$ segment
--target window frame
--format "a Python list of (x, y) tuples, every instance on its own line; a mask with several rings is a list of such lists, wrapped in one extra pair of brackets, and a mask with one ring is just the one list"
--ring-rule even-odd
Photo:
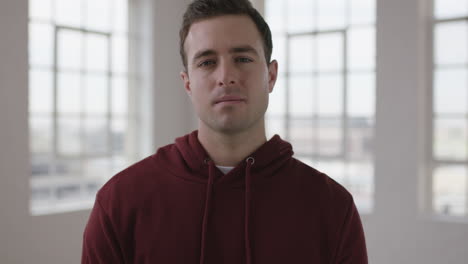
[[(267, 123), (272, 120), (276, 122), (282, 123), (281, 131), (287, 140), (291, 140), (290, 130), (292, 121), (297, 120), (291, 115), (290, 96), (291, 87), (290, 85), (291, 73), (289, 67), (290, 61), (290, 44), (292, 37), (311, 36), (314, 38), (323, 34), (341, 34), (342, 38), (343, 66), (339, 74), (343, 82), (340, 88), (343, 93), (341, 100), (343, 107), (341, 113), (335, 117), (340, 123), (341, 142), (340, 146), (341, 152), (335, 156), (315, 154), (294, 153), (299, 159), (304, 158), (313, 163), (326, 161), (336, 162), (340, 162), (344, 164), (343, 177), (340, 181), (349, 187), (352, 177), (351, 172), (347, 169), (348, 165), (355, 165), (355, 163), (365, 163), (371, 165), (371, 178), (370, 187), (372, 200), (370, 202), (370, 208), (361, 208), (366, 213), (371, 213), (374, 209), (374, 203), (375, 197), (374, 190), (375, 166), (374, 162), (375, 150), (371, 150), (370, 157), (356, 159), (349, 157), (350, 153), (348, 150), (352, 135), (352, 120), (363, 120), (370, 125), (371, 135), (372, 141), (375, 142), (375, 107), (373, 112), (370, 116), (360, 117), (354, 117), (350, 115), (348, 106), (349, 78), (353, 73), (366, 73), (373, 74), (373, 89), (376, 90), (376, 65), (368, 69), (354, 68), (349, 67), (348, 57), (349, 35), (350, 30), (361, 29), (374, 29), (374, 39), (376, 39), (376, 21), (374, 20), (370, 23), (358, 23), (356, 24), (351, 22), (351, 4), (350, 0), (345, 0), (344, 5), (346, 16), (343, 27), (322, 29), (307, 30), (298, 32), (290, 32), (288, 25), (288, 6), (287, 1), (282, 1), (283, 9), (282, 20), (284, 26), (277, 30), (273, 27), (272, 34), (277, 38), (284, 39), (284, 48), (282, 52), (284, 59), (285, 70), (279, 73), (279, 78), (284, 78), (284, 96), (285, 98), (284, 113), (267, 113), (266, 118)], [(317, 124), (319, 120), (327, 117), (314, 110), (312, 120)], [(315, 69), (313, 75), (316, 83), (319, 70)], [(314, 22), (315, 28), (318, 24), (318, 16), (314, 14)], [(322, 129), (315, 125), (314, 132)], [(318, 1), (314, 0), (314, 5), (316, 9), (318, 5)], [(316, 141), (314, 147), (320, 146)], [(374, 54), (374, 62), (376, 62), (376, 54)], [(313, 50), (316, 54), (317, 47)], [(330, 173), (331, 177), (337, 176)], [(314, 91), (319, 90), (315, 86)], [(320, 100), (319, 96), (316, 100)]]
[[(86, 0), (80, 0), (81, 14), (81, 26), (75, 26), (61, 25), (56, 21), (55, 6), (56, 1), (52, 0), (50, 10), (50, 17), (46, 19), (38, 18), (28, 15), (28, 27), (35, 25), (46, 25), (52, 29), (52, 60), (50, 65), (37, 64), (29, 59), (28, 68), (29, 73), (35, 70), (44, 71), (51, 74), (52, 96), (52, 110), (45, 112), (28, 111), (28, 120), (40, 119), (45, 117), (51, 120), (48, 130), (52, 133), (49, 151), (37, 153), (30, 149), (31, 167), (33, 167), (35, 162), (34, 155), (47, 164), (46, 172), (36, 177), (31, 169), (30, 178), (30, 214), (35, 215), (40, 215), (87, 209), (91, 208), (94, 203), (95, 194), (102, 184), (114, 174), (129, 164), (131, 160), (137, 159), (139, 155), (139, 146), (136, 134), (137, 127), (140, 123), (137, 94), (141, 84), (141, 76), (135, 60), (129, 58), (136, 55), (139, 36), (132, 23), (132, 1), (127, 1), (127, 11), (128, 21), (125, 31), (117, 30), (109, 23), (109, 31), (92, 30), (83, 22), (86, 16)], [(81, 104), (79, 112), (71, 114), (58, 112), (58, 77), (60, 72), (72, 72), (67, 69), (61, 69), (58, 64), (58, 49), (59, 33), (64, 30), (69, 30), (82, 33), (82, 60), (80, 68), (72, 71), (80, 76), (81, 84), (85, 81), (87, 76), (99, 76), (106, 79), (106, 112), (97, 114), (87, 113), (84, 105), (85, 97)], [(95, 115), (99, 115), (105, 123), (106, 135), (105, 151), (97, 153), (90, 153), (83, 149), (76, 155), (62, 155), (58, 148), (59, 123), (60, 115), (66, 118), (71, 115), (77, 116), (80, 124), (79, 138), (82, 145), (86, 140), (84, 131), (86, 127), (85, 122)], [(88, 70), (84, 62), (86, 55), (84, 43), (87, 37), (93, 34), (105, 37), (107, 58), (106, 70), (98, 73)], [(85, 168), (83, 167), (85, 160), (104, 158), (106, 161), (108, 174), (103, 177), (83, 177)], [(122, 72), (113, 68), (113, 42), (117, 39), (125, 39), (126, 45), (126, 70)], [(126, 97), (126, 113), (114, 113), (113, 106), (113, 90), (115, 81), (123, 81)], [(125, 123), (123, 149), (119, 150), (114, 149), (113, 121)], [(79, 164), (78, 174), (64, 174), (58, 173), (58, 159), (63, 160), (75, 159)], [(59, 196), (72, 189), (76, 190), (76, 196), (73, 200), (60, 199)], [(35, 195), (47, 195), (43, 200), (35, 200)], [(109, 1), (111, 12), (115, 7), (115, 3)], [(84, 93), (84, 86), (80, 85), (80, 94)], [(112, 11), (110, 15), (112, 20)]]
[[(468, 72), (468, 63), (465, 65), (446, 65), (441, 67), (436, 62), (435, 51), (436, 53), (436, 31), (438, 25), (462, 22), (468, 23), (468, 14), (463, 16), (458, 16), (450, 18), (437, 18), (435, 12), (435, 5), (433, 3), (431, 13), (430, 31), (429, 35), (431, 40), (429, 50), (432, 51), (428, 54), (429, 60), (428, 78), (430, 90), (428, 101), (428, 122), (427, 137), (430, 142), (427, 142), (428, 150), (428, 155), (429, 169), (425, 191), (425, 211), (436, 218), (449, 221), (463, 221), (468, 218), (468, 157), (464, 160), (442, 159), (437, 158), (435, 151), (436, 127), (435, 123), (439, 120), (449, 120), (455, 117), (459, 119), (465, 119), (466, 126), (468, 127), (468, 113), (464, 114), (441, 114), (435, 113), (435, 77), (437, 69), (464, 69)], [(467, 178), (466, 182), (465, 203), (465, 215), (442, 214), (437, 212), (435, 202), (435, 172), (438, 167), (453, 166), (464, 166), (466, 169), (465, 177)], [(466, 147), (468, 156), (468, 134), (467, 137), (467, 145)], [(468, 105), (468, 98), (466, 98), (467, 102)]]

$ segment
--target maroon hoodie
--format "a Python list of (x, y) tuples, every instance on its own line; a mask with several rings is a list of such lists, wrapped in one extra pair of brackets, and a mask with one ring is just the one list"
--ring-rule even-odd
[(344, 263), (367, 264), (366, 246), (362, 225), (352, 197), (343, 187), (327, 176), (293, 158), (292, 146), (276, 135), (241, 162), (225, 176), (215, 165), (197, 139), (197, 130), (188, 135), (176, 139), (176, 143), (160, 148), (157, 153), (139, 162), (116, 175), (105, 184), (97, 194), (96, 201), (84, 233), (82, 263), (95, 263), (202, 264), (257, 264)]

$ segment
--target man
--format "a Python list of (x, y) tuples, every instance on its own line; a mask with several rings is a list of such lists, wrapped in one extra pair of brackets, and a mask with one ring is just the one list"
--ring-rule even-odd
[(101, 188), (84, 234), (82, 263), (249, 263), (357, 263), (368, 263), (364, 235), (360, 219), (351, 195), (341, 186), (327, 176), (293, 158), (292, 146), (277, 135), (267, 141), (265, 134), (264, 115), (268, 105), (268, 97), (274, 86), (277, 76), (278, 62), (270, 60), (272, 49), (271, 34), (267, 24), (247, 0), (195, 0), (186, 11), (181, 31), (181, 54), (185, 69), (181, 74), (185, 89), (192, 101), (199, 119), (198, 130), (177, 139), (175, 143), (161, 148), (153, 155), (119, 173)]

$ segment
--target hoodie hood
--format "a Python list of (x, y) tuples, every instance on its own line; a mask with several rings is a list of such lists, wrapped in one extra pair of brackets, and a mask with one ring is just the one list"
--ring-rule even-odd
[(255, 185), (260, 184), (272, 176), (292, 159), (293, 152), (290, 143), (283, 141), (277, 134), (248, 156), (226, 175), (219, 170), (211, 159), (206, 151), (198, 140), (198, 131), (195, 131), (190, 134), (176, 139), (176, 143), (169, 146), (159, 153), (161, 160), (174, 175), (188, 181), (196, 182), (207, 185), (206, 191), (205, 202), (201, 231), (200, 264), (205, 264), (206, 242), (211, 207), (212, 193), (214, 188), (241, 188), (245, 189), (245, 214), (244, 218), (245, 256), (245, 263), (252, 264), (250, 215), (251, 207)]
[[(291, 144), (283, 140), (277, 135), (275, 135), (251, 154), (245, 157), (244, 161), (239, 163), (235, 168), (225, 175), (217, 168), (215, 168), (214, 183), (215, 186), (223, 186), (238, 188), (245, 187), (245, 171), (247, 163), (247, 158), (253, 158), (254, 163), (251, 169), (255, 183), (259, 183), (264, 180), (270, 177), (287, 162), (291, 159), (293, 152)], [(206, 184), (209, 177), (209, 162), (211, 159), (206, 151), (198, 140), (198, 131), (196, 130), (191, 133), (182, 137), (177, 138), (172, 146), (163, 153), (159, 153), (162, 161), (173, 174), (186, 180)]]

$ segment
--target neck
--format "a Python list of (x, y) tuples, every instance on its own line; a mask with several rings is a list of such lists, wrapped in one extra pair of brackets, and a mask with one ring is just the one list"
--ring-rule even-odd
[(198, 135), (198, 139), (216, 165), (223, 166), (229, 166), (234, 167), (244, 159), (267, 141), (266, 138), (264, 125), (263, 123), (260, 127), (251, 131), (247, 131), (234, 134), (227, 134), (212, 130), (204, 126), (199, 126)]

